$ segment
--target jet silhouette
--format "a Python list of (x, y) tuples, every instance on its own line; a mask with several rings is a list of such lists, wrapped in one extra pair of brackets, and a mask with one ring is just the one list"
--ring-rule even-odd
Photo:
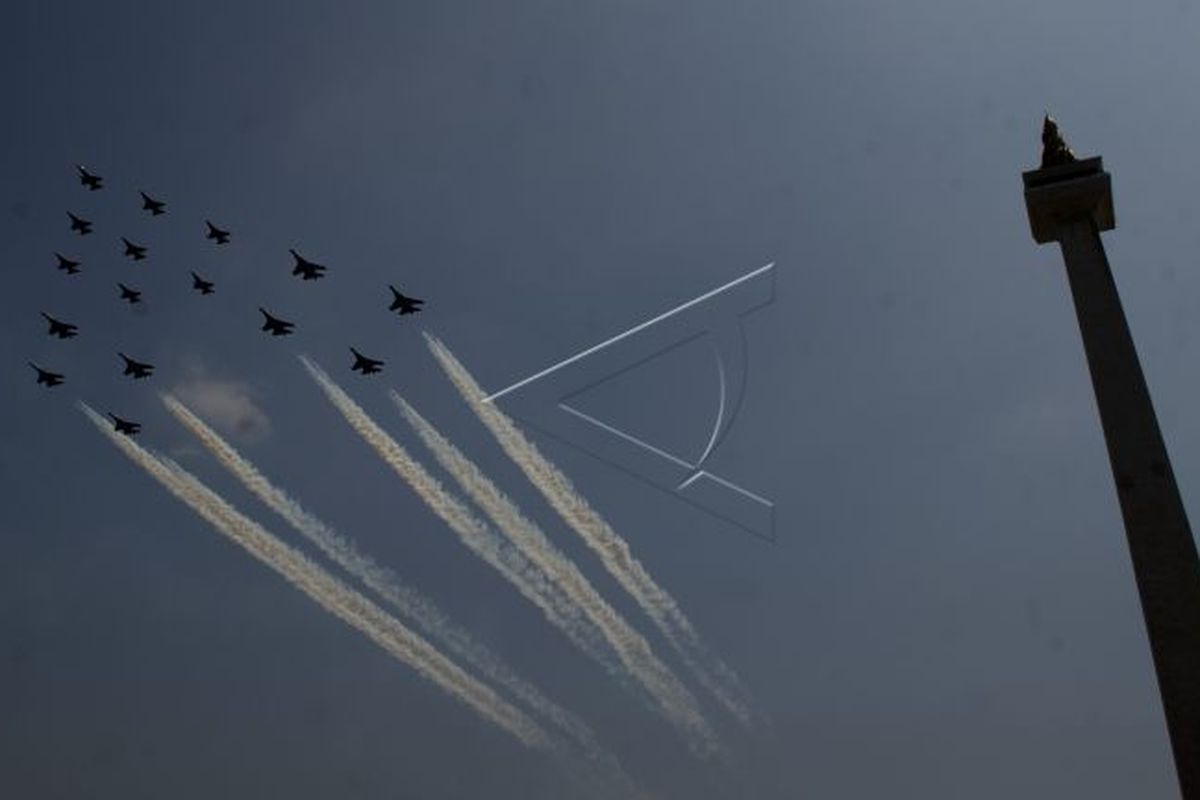
[(79, 217), (70, 212), (67, 212), (71, 220), (71, 225), (70, 227), (72, 231), (78, 231), (81, 236), (87, 235), (92, 232), (92, 222)]
[(420, 299), (407, 297), (400, 292), (393, 286), (388, 285), (393, 295), (393, 300), (389, 307), (389, 310), (398, 311), (400, 315), (415, 313), (421, 310), (420, 306), (425, 302)]
[(121, 240), (125, 246), (124, 255), (132, 257), (135, 261), (145, 259), (147, 248), (133, 243), (121, 236)]
[(206, 224), (208, 228), (206, 238), (215, 240), (218, 245), (228, 244), (231, 232), (219, 228), (206, 219)]
[(263, 315), (265, 319), (261, 330), (268, 332), (274, 336), (278, 336), (287, 335), (293, 333), (294, 323), (283, 320), (275, 317), (260, 306), (259, 310)]
[(103, 179), (99, 176), (91, 173), (83, 165), (77, 165), (81, 184), (93, 191), (101, 189)]
[(64, 376), (41, 368), (32, 362), (27, 362), (37, 373), (36, 383), (45, 385), (48, 387), (54, 387), (64, 382)]
[(364, 375), (374, 374), (380, 372), (385, 362), (381, 360), (372, 359), (364, 356), (352, 347), (350, 349), (354, 356), (355, 360), (351, 367), (351, 371), (358, 370)]
[(140, 432), (141, 424), (125, 420), (108, 411), (108, 415), (113, 421), (116, 432), (131, 436), (135, 435)]
[(75, 274), (79, 272), (80, 262), (71, 260), (56, 252), (54, 254), (57, 259), (57, 269), (65, 271), (69, 274)]
[(120, 298), (127, 301), (131, 304), (135, 304), (141, 301), (142, 292), (128, 287), (122, 283), (117, 283), (120, 290)]
[(155, 367), (151, 364), (137, 361), (129, 357), (122, 353), (117, 353), (125, 362), (125, 367), (122, 374), (132, 376), (135, 380), (150, 377)]
[(76, 325), (60, 321), (41, 311), (41, 315), (49, 322), (49, 335), (64, 339), (76, 336), (78, 329)]
[(143, 210), (149, 211), (153, 217), (165, 213), (165, 203), (154, 199), (147, 195), (143, 190), (139, 192), (143, 200)]
[(288, 251), (294, 256), (295, 264), (291, 274), (300, 276), (304, 280), (315, 280), (324, 277), (323, 274), (326, 270), (325, 266), (309, 261), (297, 253), (293, 248)]
[(191, 275), (193, 278), (193, 288), (204, 295), (211, 294), (214, 292), (214, 283), (203, 279), (193, 271)]

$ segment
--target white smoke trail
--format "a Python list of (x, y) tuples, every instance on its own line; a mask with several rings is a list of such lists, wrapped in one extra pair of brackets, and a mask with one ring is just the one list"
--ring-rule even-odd
[(391, 437), (318, 366), (305, 356), (300, 356), (302, 363), (329, 399), (350, 425), (450, 528), (470, 550), (499, 572), (527, 599), (538, 607), (552, 624), (560, 630), (578, 647), (618, 679), (625, 677), (620, 666), (610, 655), (602, 638), (591, 623), (580, 617), (579, 611), (545, 575), (451, 494)]
[(358, 630), (383, 649), (530, 747), (549, 750), (556, 746), (545, 732), (522, 712), (502, 699), (492, 690), (467, 674), (423, 639), (380, 608), (235, 509), (196, 478), (173, 462), (162, 458), (136, 444), (130, 437), (115, 432), (106, 420), (81, 401), (80, 408), (103, 434), (131, 459), (212, 525), (268, 566), (332, 614)]
[(566, 522), (599, 557), (607, 569), (653, 621), (697, 678), (718, 700), (721, 704), (745, 725), (752, 722), (749, 697), (734, 672), (706, 648), (698, 634), (677, 603), (651, 576), (645, 568), (632, 554), (628, 542), (619, 535), (574, 487), (568, 477), (543, 455), (495, 405), (484, 401), (484, 394), (471, 375), (442, 342), (426, 332), (425, 337), (432, 353), (472, 410), (488, 429), (501, 447)]
[(686, 733), (707, 739), (711, 749), (713, 735), (702, 715), (695, 697), (654, 653), (648, 641), (621, 616), (599, 593), (571, 560), (552, 544), (537, 524), (525, 517), (517, 506), (466, 456), (439, 432), (396, 392), (391, 391), (392, 399), (440, 464), (513, 543), (563, 589), (565, 593), (601, 631), (628, 670), (638, 679), (660, 706), (660, 710)]
[(222, 437), (175, 397), (166, 395), (161, 398), (170, 412), (203, 444), (206, 449), (248, 489), (333, 561), (373, 590), (419, 626), (423, 632), (495, 684), (500, 686), (569, 735), (589, 759), (606, 762), (615, 769), (616, 760), (604, 752), (587, 724), (549, 699), (466, 631), (453, 624), (433, 602), (405, 583), (392, 571), (359, 551), (354, 542), (335, 531), (272, 482)]

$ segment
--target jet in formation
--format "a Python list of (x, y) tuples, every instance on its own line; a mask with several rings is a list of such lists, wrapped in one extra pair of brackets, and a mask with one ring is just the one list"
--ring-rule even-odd
[(401, 293), (394, 286), (388, 285), (393, 295), (393, 300), (389, 307), (389, 310), (398, 311), (400, 315), (415, 313), (421, 310), (420, 306), (425, 302), (420, 299), (408, 297)]
[(135, 380), (150, 377), (154, 369), (152, 364), (140, 362), (127, 356), (122, 353), (117, 353), (125, 361), (125, 367), (122, 374), (132, 376)]
[(154, 199), (147, 195), (143, 190), (139, 192), (143, 200), (143, 210), (149, 211), (152, 216), (156, 216), (165, 213), (165, 203)]
[(380, 372), (385, 361), (369, 358), (358, 352), (354, 347), (350, 348), (355, 360), (351, 368), (352, 371), (358, 371), (365, 375), (374, 374)]
[(287, 335), (293, 333), (294, 323), (283, 320), (273, 316), (260, 306), (259, 311), (264, 317), (264, 323), (261, 330), (269, 333), (274, 336), (278, 336)]
[(70, 212), (67, 212), (71, 220), (70, 230), (78, 232), (82, 236), (92, 233), (92, 223)]
[(116, 432), (131, 436), (135, 435), (140, 432), (141, 424), (123, 419), (108, 411), (108, 416), (114, 421), (114, 428)]
[(208, 231), (205, 238), (215, 240), (218, 245), (223, 245), (229, 243), (230, 232), (219, 228), (210, 221), (206, 220)]
[(136, 261), (146, 259), (147, 248), (133, 243), (124, 237), (120, 237), (125, 246), (124, 255), (129, 256)]
[(80, 262), (71, 260), (56, 252), (54, 254), (57, 259), (57, 269), (65, 271), (69, 274), (75, 274), (79, 272)]
[(118, 282), (118, 286), (120, 290), (120, 299), (126, 300), (131, 304), (135, 304), (142, 301), (141, 300), (142, 291), (132, 289), (122, 283)]
[(193, 271), (191, 275), (193, 279), (193, 288), (201, 294), (206, 295), (214, 293), (214, 283), (203, 279)]
[(36, 383), (45, 385), (48, 387), (53, 387), (64, 383), (64, 375), (43, 369), (32, 362), (27, 362), (37, 373)]
[(49, 335), (64, 339), (73, 337), (77, 335), (78, 329), (76, 325), (58, 320), (42, 311), (41, 314), (49, 323)]
[(323, 273), (328, 269), (325, 266), (309, 261), (296, 252), (293, 248), (288, 251), (294, 256), (295, 264), (291, 274), (300, 276), (304, 280), (315, 280), (324, 277)]
[(93, 191), (101, 189), (103, 179), (99, 176), (94, 174), (89, 171), (82, 165), (77, 165), (77, 169), (79, 174), (81, 184)]

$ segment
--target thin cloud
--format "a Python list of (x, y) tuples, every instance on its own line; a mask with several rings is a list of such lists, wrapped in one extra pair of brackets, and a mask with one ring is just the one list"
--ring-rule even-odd
[(261, 441), (271, 434), (272, 427), (269, 417), (255, 402), (253, 389), (246, 384), (241, 382), (214, 378), (205, 374), (202, 368), (198, 368), (190, 378), (172, 389), (172, 393), (209, 420), (224, 433), (243, 443), (253, 443)]

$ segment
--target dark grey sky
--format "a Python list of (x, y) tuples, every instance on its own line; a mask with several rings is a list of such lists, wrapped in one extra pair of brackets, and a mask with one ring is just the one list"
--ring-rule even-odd
[[(1113, 176), (1118, 229), (1104, 236), (1186, 501), (1196, 517), (1200, 464), (1197, 213), (1196, 13), (1191, 3), (779, 2), (613, 2), (234, 3), (8, 3), (0, 44), (5, 122), (0, 159), (2, 486), (0, 582), (0, 788), (11, 797), (559, 798), (579, 790), (548, 758), (526, 750), (334, 619), (218, 535), (123, 458), (72, 407), (77, 398), (144, 422), (143, 442), (175, 456), (279, 535), (297, 539), (202, 452), (158, 404), (155, 389), (180, 388), (227, 426), (266, 473), (422, 591), (566, 707), (583, 716), (641, 784), (661, 798), (1173, 797), (1177, 791), (1100, 430), (1057, 249), (1033, 245), (1024, 214), (1019, 173), (1036, 165), (1041, 113), (1053, 111), (1078, 154), (1101, 154)], [(711, 467), (777, 502), (777, 543), (765, 544), (556, 440), (537, 439), (624, 536), (772, 718), (771, 728), (746, 732), (707, 699), (705, 709), (732, 755), (724, 769), (696, 761), (673, 731), (584, 657), (460, 543), (339, 419), (293, 357), (307, 351), (422, 460), (429, 459), (385, 396), (394, 386), (498, 480), (682, 674), (664, 641), (469, 415), (423, 346), (422, 327), (440, 335), (489, 390), (501, 387), (769, 261), (777, 262), (776, 300), (745, 325), (751, 372), (741, 413)], [(701, 439), (714, 379), (703, 358), (685, 352), (592, 397), (587, 408), (685, 449)], [(430, 301), (426, 313), (401, 321), (385, 312), (388, 282)], [(327, 281), (304, 284), (288, 276), (291, 246), (331, 268)], [(117, 348), (160, 365), (149, 386), (120, 378)], [(389, 361), (381, 381), (349, 374), (348, 345)], [(259, 334), (258, 304), (301, 324), (292, 340)], [(82, 336), (66, 343), (46, 338), (40, 309), (80, 324)], [(27, 358), (68, 374), (61, 390), (34, 386)], [(119, 256), (118, 235), (148, 244), (152, 258), (135, 265)], [(81, 161), (107, 178), (105, 191), (86, 193), (73, 172)], [(53, 269), (52, 250), (82, 257), (86, 271), (70, 278)], [(117, 302), (117, 279), (147, 292), (140, 314)], [(152, 220), (138, 209), (138, 188), (166, 200), (169, 214)], [(205, 217), (235, 232), (223, 251), (202, 240)], [(96, 220), (93, 237), (69, 235), (66, 209)], [(190, 269), (217, 281), (213, 298), (190, 293)]]

